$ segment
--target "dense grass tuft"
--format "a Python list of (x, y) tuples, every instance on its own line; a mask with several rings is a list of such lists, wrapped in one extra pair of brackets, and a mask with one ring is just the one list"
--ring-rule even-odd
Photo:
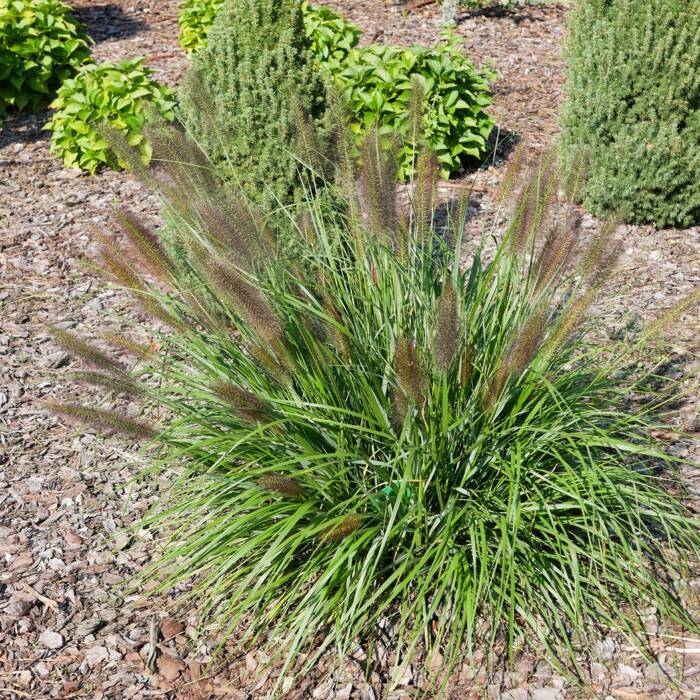
[[(610, 225), (583, 245), (578, 221), (557, 204), (559, 183), (550, 158), (521, 183), (510, 227), (494, 251), (484, 242), (466, 264), (460, 264), (466, 206), (458, 207), (438, 229), (430, 204), (437, 170), (427, 157), (422, 163), (420, 180), (405, 189), (413, 204), (397, 210), (390, 155), (374, 139), (363, 146), (364, 174), (352, 191), (307, 200), (302, 211), (280, 210), (265, 218), (217, 186), (204, 168), (162, 162), (158, 177), (168, 185), (164, 202), (178, 235), (180, 257), (176, 266), (137, 219), (121, 212), (118, 218), (136, 255), (128, 270), (152, 271), (155, 283), (144, 282), (139, 271), (124, 275), (106, 250), (106, 269), (171, 325), (132, 370), (159, 416), (156, 457), (146, 477), (162, 473), (173, 479), (172, 489), (141, 525), (160, 535), (159, 555), (143, 575), (168, 590), (188, 581), (190, 593), (180, 602), (199, 606), (203, 622), (215, 622), (224, 640), (237, 629), (242, 644), (268, 643), (275, 664), (300, 671), (328, 650), (344, 653), (389, 637), (397, 679), (416, 654), (440, 653), (445, 671), (477, 645), (502, 644), (510, 651), (524, 640), (542, 644), (556, 663), (575, 669), (575, 651), (604, 629), (622, 632), (642, 646), (640, 610), (654, 604), (662, 618), (693, 626), (677, 586), (700, 551), (698, 521), (671, 491), (674, 461), (649, 434), (665, 394), (655, 395), (645, 377), (631, 376), (629, 355), (586, 342), (586, 314), (613, 268), (616, 251)], [(58, 339), (94, 366), (123, 375), (104, 354), (61, 332)], [(137, 432), (140, 426), (69, 407), (69, 414)], [(274, 241), (285, 230), (294, 254)], [(352, 188), (351, 163), (339, 180)], [(432, 678), (440, 691), (446, 672)], [(631, 408), (632, 394), (645, 401)]]

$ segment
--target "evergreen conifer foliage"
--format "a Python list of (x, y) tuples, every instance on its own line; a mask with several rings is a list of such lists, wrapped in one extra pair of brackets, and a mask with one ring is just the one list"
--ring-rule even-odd
[(253, 200), (266, 203), (288, 200), (295, 188), (298, 164), (294, 156), (295, 117), (300, 111), (319, 121), (324, 111), (324, 90), (322, 80), (315, 70), (304, 29), (301, 3), (296, 0), (226, 0), (216, 18), (206, 46), (194, 58), (181, 93), (182, 115), (187, 127), (212, 161), (226, 177), (236, 181)]
[(562, 158), (567, 169), (577, 168), (582, 159), (586, 162), (586, 182), (581, 192), (582, 202), (595, 214), (618, 212), (629, 222), (682, 227), (700, 223), (700, 31), (700, 2), (696, 0), (589, 0), (579, 3), (572, 15), (566, 55), (568, 64), (567, 96), (562, 125)]

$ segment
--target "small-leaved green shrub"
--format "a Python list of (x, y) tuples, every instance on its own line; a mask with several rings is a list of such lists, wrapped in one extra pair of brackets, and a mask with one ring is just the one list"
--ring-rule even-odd
[(577, 161), (584, 160), (588, 163), (587, 179), (582, 192), (582, 202), (595, 214), (617, 212), (629, 222), (681, 227), (700, 223), (700, 47), (700, 2), (672, 0), (591, 0), (578, 3), (571, 17), (566, 54), (568, 73), (561, 148), (565, 168), (577, 168)]
[(104, 165), (117, 169), (121, 164), (105, 139), (95, 127), (102, 124), (122, 134), (131, 146), (138, 147), (145, 163), (150, 157), (150, 146), (142, 134), (148, 108), (168, 120), (174, 119), (175, 98), (171, 89), (158, 84), (153, 78), (151, 69), (143, 65), (143, 59), (138, 58), (117, 63), (85, 64), (74, 77), (64, 82), (51, 106), (55, 110), (50, 121), (43, 127), (51, 132), (50, 151), (61, 157), (68, 168), (79, 168), (91, 174)]
[(267, 203), (289, 201), (297, 186), (297, 160), (294, 154), (295, 133), (295, 113), (302, 112), (317, 123), (322, 119), (325, 108), (325, 92), (322, 79), (314, 62), (304, 30), (301, 3), (297, 0), (225, 0), (216, 17), (205, 47), (195, 54), (180, 94), (181, 113), (184, 121), (215, 165), (230, 178), (240, 183), (251, 198)]
[[(326, 652), (351, 653), (360, 645), (371, 659), (378, 640), (388, 649), (396, 682), (417, 654), (430, 661), (438, 698), (454, 663), (477, 646), (514, 648), (537, 641), (556, 665), (575, 665), (576, 649), (616, 630), (644, 648), (647, 608), (698, 633), (682, 581), (700, 554), (700, 524), (683, 500), (673, 467), (677, 462), (653, 436), (657, 412), (674, 392), (657, 377), (632, 372), (641, 347), (700, 296), (688, 299), (629, 346), (598, 347), (587, 339), (589, 307), (601, 304), (601, 291), (616, 262), (610, 225), (583, 244), (576, 215), (555, 216), (559, 184), (550, 161), (527, 177), (517, 171), (509, 180), (522, 183), (510, 225), (494, 252), (490, 230), (464, 270), (460, 265), (467, 208), (463, 201), (438, 229), (431, 210), (437, 175), (433, 156), (423, 151), (407, 209), (396, 208), (395, 162), (374, 132), (363, 143), (360, 171), (340, 147), (338, 207), (311, 195), (294, 216), (289, 209), (261, 215), (229, 187), (222, 189), (194, 145), (176, 134), (158, 141), (159, 171), (152, 173), (130, 158), (147, 182), (161, 182), (163, 201), (186, 251), (189, 274), (184, 280), (155, 233), (129, 211), (117, 215), (120, 237), (102, 245), (102, 269), (160, 323), (133, 329), (153, 341), (144, 349), (127, 336), (113, 339), (135, 357), (119, 359), (64, 330), (53, 330), (57, 340), (91, 367), (82, 380), (144, 399), (157, 425), (109, 410), (66, 403), (52, 406), (65, 416), (152, 441), (157, 449), (143, 477), (172, 486), (140, 526), (157, 536), (159, 554), (142, 576), (166, 592), (179, 585), (182, 604), (198, 605), (204, 626), (245, 649), (261, 642), (279, 667), (277, 695), (286, 673), (303, 674)], [(277, 257), (276, 228), (294, 228), (298, 253), (293, 260)]]
[(10, 108), (20, 110), (27, 108), (34, 110), (43, 108), (50, 102), (61, 83), (73, 74), (89, 57), (90, 53), (88, 41), (79, 24), (69, 15), (70, 7), (60, 0), (0, 0), (0, 115)]
[[(417, 47), (405, 48), (378, 44), (352, 49), (345, 62), (331, 72), (350, 112), (352, 129), (359, 139), (377, 124), (382, 134), (401, 134), (404, 143), (398, 155), (398, 178), (404, 180), (412, 174), (415, 166), (417, 143), (424, 142), (437, 155), (441, 176), (446, 177), (460, 170), (466, 158), (479, 159), (485, 151), (488, 138), (494, 126), (493, 118), (485, 111), (491, 100), (488, 81), (492, 74), (478, 71), (458, 48), (452, 38), (448, 37), (434, 48)], [(414, 139), (409, 132), (413, 127), (411, 102), (415, 93), (413, 87), (417, 81), (423, 94), (421, 133)]]

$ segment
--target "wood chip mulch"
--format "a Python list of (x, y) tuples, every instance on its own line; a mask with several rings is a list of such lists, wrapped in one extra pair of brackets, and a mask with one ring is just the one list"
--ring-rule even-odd
[[(95, 253), (94, 229), (106, 228), (111, 204), (128, 206), (156, 221), (157, 203), (124, 173), (104, 172), (92, 178), (65, 171), (48, 150), (43, 114), (8, 117), (0, 138), (0, 698), (184, 698), (264, 698), (273, 680), (261, 651), (252, 648), (209, 664), (211, 648), (195, 637), (195, 617), (177, 609), (177, 594), (147, 598), (122, 585), (150, 559), (149, 541), (123, 533), (150, 505), (162, 484), (126, 485), (138, 468), (136, 453), (120, 440), (100, 440), (94, 434), (68, 426), (44, 411), (41, 398), (88, 400), (91, 395), (67, 382), (64, 371), (73, 361), (47, 338), (46, 324), (54, 324), (96, 337), (103, 330), (121, 330), (118, 313), (128, 306), (122, 294), (104, 288), (83, 262)], [(561, 51), (567, 9), (556, 4), (503, 11), (462, 13), (457, 30), (475, 63), (490, 62), (500, 73), (492, 109), (502, 134), (517, 134), (535, 155), (555, 141), (563, 90), (564, 69)], [(700, 229), (657, 232), (648, 227), (622, 227), (625, 249), (612, 306), (597, 310), (602, 332), (612, 336), (632, 332), (641, 321), (667, 308), (700, 285)], [(652, 643), (659, 652), (658, 663), (649, 663), (611, 636), (583, 655), (588, 661), (592, 696), (622, 700), (700, 697), (700, 641), (680, 630), (658, 630), (653, 610), (646, 610)], [(142, 54), (164, 82), (176, 85), (188, 63), (177, 44), (177, 4), (175, 0), (75, 0), (71, 3), (92, 34), (96, 60), (117, 60)], [(535, 653), (525, 654), (488, 687), (481, 662), (491, 650), (485, 649), (455, 672), (449, 697), (558, 700), (585, 696)], [(435, 3), (398, 6), (389, 0), (338, 0), (328, 3), (364, 28), (366, 41), (431, 44), (438, 38)], [(357, 661), (349, 660), (344, 670), (323, 664), (296, 688), (285, 682), (285, 697), (327, 699), (413, 698), (423, 679), (423, 668), (408, 669), (399, 688), (387, 696), (381, 668), (365, 680)], [(684, 315), (672, 341), (676, 369), (690, 382), (700, 368), (700, 321), (697, 310)], [(480, 214), (503, 173), (499, 160), (479, 175), (479, 201), (470, 230), (477, 230)], [(673, 418), (676, 427), (698, 431), (697, 392), (692, 392)], [(700, 463), (698, 443), (676, 441), (675, 450)], [(700, 499), (698, 473), (687, 470), (688, 489)], [(448, 194), (461, 183), (450, 183), (442, 188)], [(124, 409), (135, 414), (139, 407), (124, 403)], [(698, 590), (700, 579), (689, 582)]]

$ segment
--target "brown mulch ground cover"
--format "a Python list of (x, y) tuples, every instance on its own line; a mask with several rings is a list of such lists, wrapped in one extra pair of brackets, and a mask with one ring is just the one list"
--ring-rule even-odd
[[(123, 204), (155, 218), (157, 203), (124, 173), (104, 172), (91, 178), (67, 171), (49, 154), (46, 135), (40, 130), (47, 114), (10, 117), (0, 133), (0, 698), (263, 698), (270, 684), (261, 653), (255, 650), (208, 665), (208, 647), (194, 638), (194, 619), (175, 615), (176, 596), (146, 598), (119, 586), (149, 559), (149, 542), (120, 532), (146, 509), (160, 485), (124, 486), (138, 469), (135, 454), (120, 441), (105, 440), (66, 425), (42, 410), (39, 398), (81, 398), (81, 391), (67, 383), (62, 371), (72, 360), (50, 343), (43, 328), (52, 323), (94, 336), (106, 328), (121, 329), (116, 312), (126, 306), (120, 293), (104, 289), (82, 261), (94, 252), (93, 229), (107, 226), (110, 204)], [(563, 81), (561, 50), (566, 10), (558, 5), (462, 15), (458, 30), (467, 51), (478, 63), (491, 60), (502, 76), (496, 85), (493, 111), (503, 134), (517, 133), (535, 154), (555, 140)], [(641, 323), (700, 286), (700, 229), (657, 232), (645, 227), (624, 227), (625, 250), (611, 307), (595, 309), (603, 336), (634, 333)], [(700, 697), (700, 642), (678, 630), (658, 630), (652, 611), (645, 611), (659, 663), (650, 663), (611, 637), (586, 653), (591, 685), (589, 696), (622, 700)], [(177, 45), (177, 0), (73, 0), (72, 4), (94, 38), (96, 61), (144, 55), (162, 80), (175, 85), (188, 63)], [(490, 687), (478, 663), (491, 651), (485, 649), (455, 674), (451, 697), (550, 700), (585, 696), (534, 654), (525, 654)], [(337, 0), (329, 3), (365, 29), (367, 40), (430, 44), (437, 39), (435, 4), (409, 12), (386, 0)], [(349, 659), (343, 674), (323, 665), (287, 698), (382, 698), (383, 675), (380, 668), (364, 681), (358, 663)], [(690, 379), (700, 373), (700, 319), (696, 311), (684, 317), (672, 339), (675, 371)], [(498, 164), (479, 175), (473, 231), (503, 170)], [(674, 424), (697, 432), (697, 396), (691, 395), (675, 414)], [(422, 681), (421, 669), (414, 668), (391, 698), (411, 698)], [(700, 462), (698, 443), (673, 442), (674, 449)], [(690, 490), (700, 498), (699, 476), (689, 470), (686, 476)]]

